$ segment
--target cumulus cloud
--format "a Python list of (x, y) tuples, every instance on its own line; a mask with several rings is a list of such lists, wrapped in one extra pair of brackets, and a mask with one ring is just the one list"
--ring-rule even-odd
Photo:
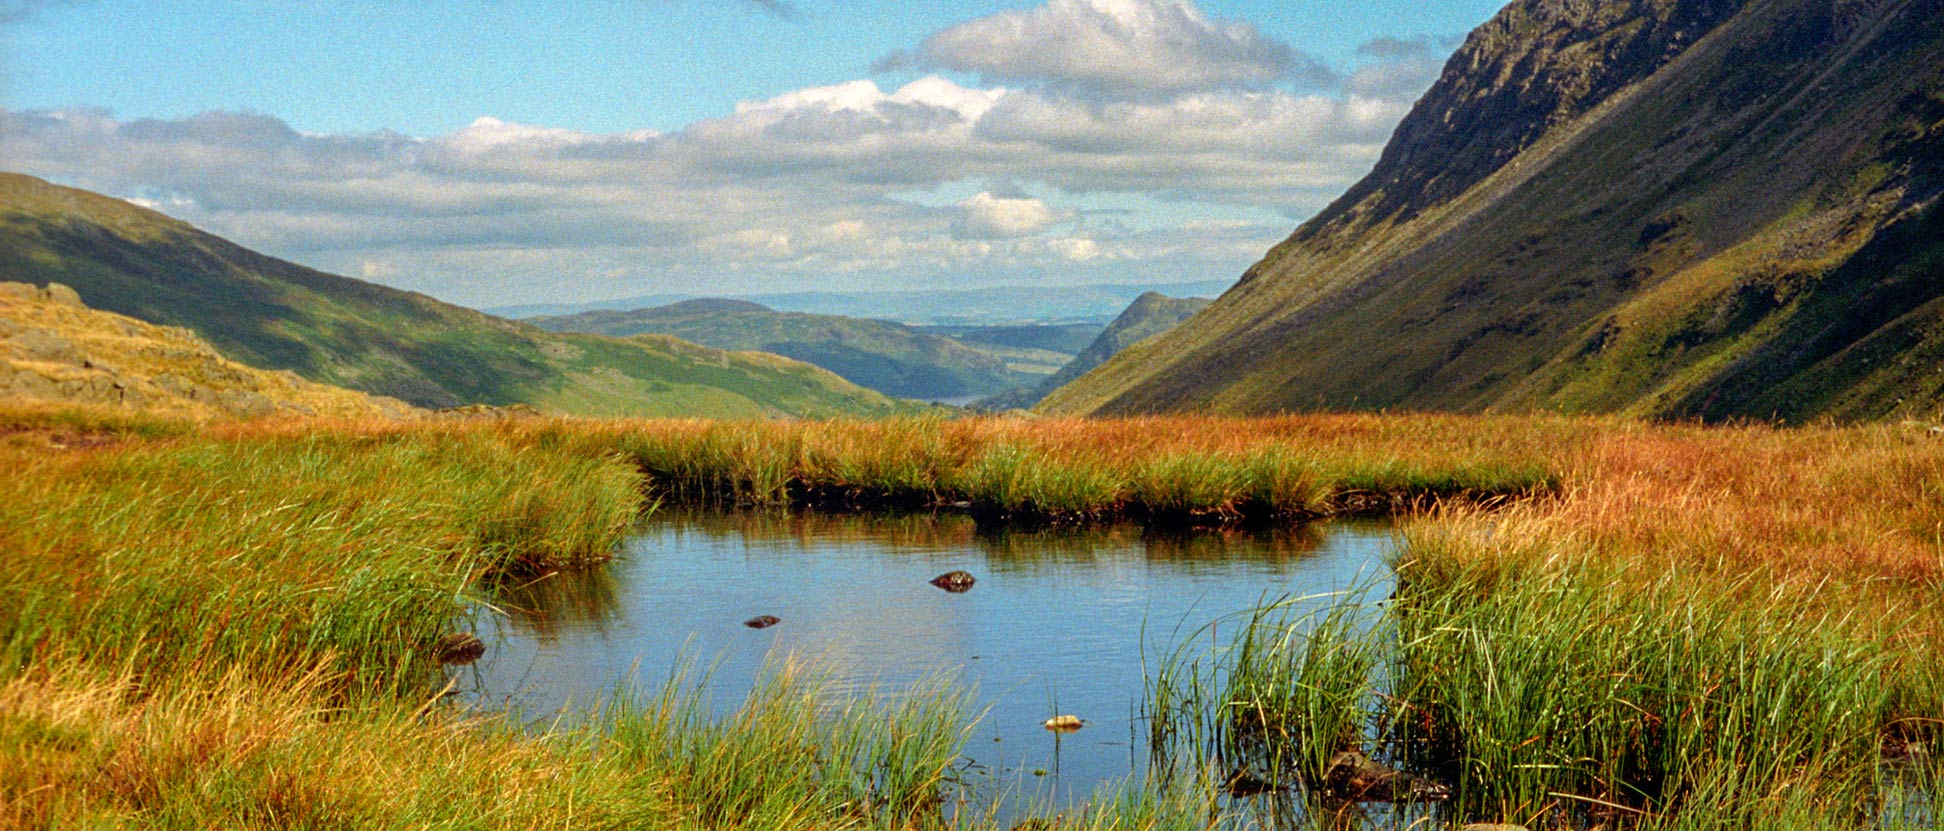
[(961, 214), (952, 224), (952, 234), (959, 239), (1011, 239), (1039, 233), (1055, 222), (1056, 214), (1045, 202), (1034, 198), (996, 196), (992, 191), (983, 191), (958, 204)]
[(1050, 0), (1044, 7), (1006, 11), (948, 28), (929, 37), (913, 51), (892, 53), (877, 64), (881, 71), (920, 67), (934, 67), (978, 74), (1002, 83), (1045, 84), (1061, 89), (1119, 98), (1162, 95), (1223, 88), (1259, 86), (1286, 79), (1325, 85), (1334, 79), (1328, 68), (1247, 24), (1209, 18), (1188, 0)]
[[(931, 75), (888, 90), (869, 79), (790, 91), (669, 132), (591, 133), (486, 116), (448, 135), (303, 134), (270, 114), (219, 112), (174, 119), (121, 119), (104, 110), (0, 112), (0, 154), (9, 168), (128, 198), (256, 248), (310, 264), (478, 305), (660, 293), (776, 290), (778, 286), (863, 288), (1008, 280), (1179, 279), (1232, 276), (1367, 171), (1416, 94), (1436, 75), (1437, 45), (1367, 44), (1362, 66), (1332, 91), (1302, 92), (1258, 80), (1288, 77), (1302, 59), (1245, 25), (1212, 20), (1177, 0), (1052, 0), (1043, 7), (986, 18), (926, 41), (933, 62), (985, 60), (978, 72), (1019, 83), (968, 85)], [(967, 51), (975, 34), (996, 48), (982, 59)], [(1038, 48), (1067, 36), (1079, 38), (1074, 49)]]
[(1359, 46), (1356, 53), (1367, 62), (1342, 81), (1345, 94), (1359, 97), (1398, 100), (1414, 100), (1432, 85), (1441, 74), (1445, 57), (1457, 44), (1447, 39), (1427, 38), (1405, 39), (1386, 37), (1371, 40)]

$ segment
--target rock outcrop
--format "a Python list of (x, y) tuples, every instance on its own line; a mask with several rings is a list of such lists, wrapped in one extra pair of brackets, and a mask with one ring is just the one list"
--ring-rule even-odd
[(40, 287), (22, 283), (0, 283), (0, 399), (105, 406), (204, 418), (250, 418), (274, 415), (401, 418), (420, 412), (402, 402), (310, 382), (291, 373), (260, 370), (228, 360), (188, 330), (155, 325), (87, 307), (73, 289), (58, 283)]
[(1706, 419), (1855, 420), (1936, 416), (1944, 403), (1944, 143), (1944, 0), (1517, 0), (1470, 36), (1396, 132), (1371, 174), (1270, 252), (1214, 304), (1168, 333), (1136, 345), (1045, 399), (1042, 412), (1116, 414), (1180, 411), (1250, 414), (1315, 409), (1547, 410)]

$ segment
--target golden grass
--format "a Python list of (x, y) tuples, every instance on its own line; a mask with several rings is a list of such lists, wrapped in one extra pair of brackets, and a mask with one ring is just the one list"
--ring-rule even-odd
[(230, 360), (188, 329), (157, 325), (49, 297), (25, 283), (0, 283), (0, 326), (11, 334), (0, 342), (0, 391), (12, 406), (38, 401), (43, 406), (77, 405), (134, 412), (150, 412), (202, 421), (271, 415), (349, 418), (366, 417), (407, 418), (421, 412), (400, 401), (308, 381), (292, 373), (262, 370)]
[[(1683, 644), (1664, 599), (1710, 603), (1721, 633), (1780, 631), (1759, 618), (1816, 607), (1868, 639), (1888, 691), (1861, 696), (1918, 726), (1944, 716), (1944, 685), (1936, 677), (1944, 566), (1944, 438), (1921, 426), (1704, 428), (1576, 418), (1326, 414), (1272, 418), (1012, 419), (750, 422), (517, 419), (466, 421), (263, 421), (206, 425), (108, 411), (11, 407), (0, 449), (0, 659), (0, 822), (22, 828), (129, 822), (156, 827), (626, 826), (735, 827), (769, 817), (792, 827), (923, 825), (918, 820), (848, 815), (842, 783), (737, 763), (736, 774), (801, 784), (781, 801), (753, 802), (697, 782), (732, 747), (738, 758), (830, 766), (802, 753), (814, 714), (777, 704), (742, 734), (668, 700), (589, 729), (539, 737), (457, 717), (439, 704), (428, 648), (456, 619), (470, 586), (495, 573), (598, 558), (654, 495), (860, 507), (971, 504), (980, 516), (1080, 520), (1132, 516), (1218, 524), (1377, 508), (1407, 512), (1405, 536), (1423, 558), (1406, 577), (1490, 590), (1494, 569), (1524, 579), (1590, 577), (1562, 597), (1639, 594), (1612, 610), (1643, 636)], [(956, 728), (926, 709), (907, 714), (910, 730), (875, 738), (923, 748), (908, 773), (920, 791)], [(636, 724), (651, 772), (610, 764), (597, 736)], [(1447, 611), (1518, 623), (1544, 604), (1485, 609), (1447, 595)], [(679, 820), (705, 803), (725, 812), (707, 823)], [(697, 756), (669, 756), (663, 741), (690, 742)], [(1112, 827), (1111, 806), (1083, 822)]]

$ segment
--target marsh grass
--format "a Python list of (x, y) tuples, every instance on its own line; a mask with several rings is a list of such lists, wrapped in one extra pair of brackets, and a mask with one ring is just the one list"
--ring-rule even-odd
[(478, 827), (933, 828), (971, 715), (964, 692), (938, 686), (892, 698), (837, 697), (809, 671), (779, 671), (730, 713), (712, 710), (713, 696), (678, 679), (660, 693), (623, 695), (595, 715), (534, 729), (510, 716), (472, 715), (441, 700), (444, 677), (431, 656), (437, 639), (458, 625), (492, 583), (527, 584), (536, 574), (601, 561), (651, 501), (634, 458), (572, 441), (512, 441), (499, 424), (262, 424), (146, 434), (111, 423), (46, 420), (53, 427), (115, 434), (117, 440), (60, 450), (23, 442), (3, 448), (10, 472), (0, 508), (0, 604), (0, 826), (38, 828), (121, 822), (164, 828)]
[(227, 439), (191, 438), (69, 455), (25, 454), (11, 460), (9, 497), (0, 501), (0, 544), (14, 554), (0, 561), (0, 642), (9, 655), (84, 654), (107, 666), (129, 665), (155, 676), (242, 665), (273, 673), (327, 659), (361, 684), (418, 683), (427, 647), (452, 624), (476, 580), (493, 575), (523, 573), (603, 559), (631, 522), (640, 504), (638, 475), (613, 460), (522, 451), (483, 435), (315, 433)]
[(1450, 501), (1532, 497), (1552, 492), (1560, 482), (1549, 462), (1558, 447), (1581, 441), (1589, 424), (1558, 419), (1510, 419), (1484, 439), (1466, 428), (1479, 422), (1459, 417), (1417, 417), (1409, 422), (1362, 416), (1308, 416), (1277, 419), (1149, 418), (1122, 421), (904, 418), (867, 422), (661, 422), (547, 423), (508, 426), (516, 441), (573, 445), (623, 454), (634, 461), (659, 490), (676, 498), (853, 510), (929, 508), (963, 504), (988, 521), (1074, 523), (1131, 519), (1162, 524), (1219, 525), (1248, 520), (1302, 519), (1353, 513), (1390, 513), (1433, 498)]
[(341, 828), (345, 827), (907, 829), (945, 827), (939, 804), (970, 721), (964, 693), (935, 686), (893, 698), (833, 694), (818, 678), (785, 666), (765, 676), (742, 705), (727, 713), (712, 712), (707, 685), (680, 673), (656, 692), (622, 691), (602, 709), (529, 731), (505, 716), (469, 716), (431, 702), (404, 708), (373, 700), (345, 703), (326, 668), (293, 672), (282, 684), (266, 686), (242, 671), (213, 672), (196, 684), (148, 685), (130, 674), (109, 674), (69, 665), (22, 675), (0, 689), (0, 826), (30, 828), (127, 821), (154, 828)]
[(1621, 813), (1652, 817), (1676, 815), (1698, 805), (1715, 814), (1734, 805), (1752, 820), (1813, 792), (1813, 803), (1837, 820), (1859, 822), (1878, 794), (1884, 728), (1898, 717), (1891, 708), (1897, 661), (1885, 620), (1866, 620), (1838, 594), (1788, 589), (1768, 591), (1757, 574), (1737, 586), (1688, 582), (1671, 573), (1647, 579), (1591, 567), (1490, 576), (1490, 591), (1463, 571), (1434, 582), (1411, 580), (1407, 566), (1397, 606), (1399, 638), (1397, 699), (1407, 706), (1398, 737), (1428, 766), (1453, 778), (1465, 809), (1503, 816), (1540, 813), (1562, 802), (1583, 808), (1617, 804)]
[(707, 673), (697, 675), (691, 663), (676, 670), (658, 691), (646, 694), (623, 689), (590, 723), (612, 763), (677, 774), (663, 777), (672, 798), (692, 811), (691, 818), (699, 827), (817, 827), (826, 824), (897, 828), (941, 825), (944, 792), (954, 784), (955, 765), (974, 719), (967, 692), (939, 682), (921, 683), (897, 696), (832, 694), (826, 679), (800, 665), (774, 664), (749, 692), (744, 704), (725, 717), (713, 711)]
[(1343, 750), (1372, 750), (1378, 714), (1379, 671), (1390, 654), (1383, 619), (1371, 600), (1371, 588), (1329, 595), (1275, 598), (1255, 608), (1221, 618), (1183, 637), (1150, 671), (1141, 711), (1149, 726), (1153, 768), (1169, 776), (1212, 776), (1223, 788), (1240, 792), (1261, 789), (1302, 793), (1320, 788), (1334, 755)]
[(959, 690), (848, 704), (820, 694), (812, 677), (784, 673), (731, 713), (713, 713), (691, 687), (623, 696), (594, 716), (536, 731), (443, 704), (431, 647), (493, 582), (601, 560), (654, 498), (863, 509), (969, 504), (979, 521), (1227, 524), (1377, 511), (1410, 512), (1395, 602), (1342, 602), (1320, 612), (1277, 603), (1195, 636), (1218, 647), (1156, 662), (1147, 705), (1156, 746), (1174, 749), (1163, 775), (1046, 818), (1056, 828), (1203, 828), (1224, 815), (1219, 789), (1238, 771), (1301, 783), (1353, 740), (1449, 780), (1458, 792), (1441, 819), (1608, 821), (1646, 829), (1934, 827), (1935, 756), (1890, 763), (1884, 751), (1937, 746), (1943, 714), (1944, 444), (1922, 429), (1655, 426), (1562, 418), (1355, 415), (1220, 419), (753, 422), (528, 420), (196, 425), (108, 412), (0, 411), (11, 419), (0, 455), (0, 822), (18, 826), (932, 828), (970, 714)]
[(1928, 801), (1936, 792), (1937, 684), (1944, 673), (1929, 642), (1911, 636), (1936, 606), (1901, 606), (1862, 587), (1758, 571), (1730, 577), (1670, 568), (1660, 560), (1606, 560), (1575, 546), (1585, 542), (1533, 536), (1528, 524), (1463, 511), (1407, 525), (1394, 596), (1377, 604), (1367, 590), (1330, 599), (1281, 599), (1187, 635), (1150, 673), (1145, 707), (1157, 770), (1211, 769), (1305, 798), (1326, 775), (1331, 754), (1352, 747), (1452, 786), (1452, 798), (1436, 810), (1441, 822), (1498, 821), (1585, 828), (1605, 823), (1640, 829), (1934, 827)]

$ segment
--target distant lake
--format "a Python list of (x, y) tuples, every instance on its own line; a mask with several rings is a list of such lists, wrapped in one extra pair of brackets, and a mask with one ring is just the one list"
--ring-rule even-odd
[[(557, 576), (502, 604), (509, 614), (481, 625), (491, 649), (481, 662), (458, 672), (469, 693), (488, 706), (514, 705), (530, 717), (596, 702), (633, 674), (641, 686), (658, 687), (684, 653), (702, 665), (717, 662), (712, 695), (724, 713), (738, 705), (767, 660), (791, 652), (836, 672), (840, 686), (890, 694), (940, 673), (976, 689), (977, 708), (990, 708), (965, 747), (971, 769), (1010, 802), (1078, 803), (1101, 785), (1142, 773), (1146, 762), (1145, 725), (1139, 718), (1145, 668), (1206, 623), (1272, 599), (1368, 586), (1388, 595), (1386, 558), (1396, 544), (1386, 523), (1336, 523), (1260, 532), (1154, 533), (1132, 526), (1076, 531), (986, 530), (964, 516), (846, 517), (782, 513), (667, 512), (643, 529), (608, 566), (595, 571)], [(978, 582), (964, 593), (948, 593), (927, 582), (949, 569), (970, 572)], [(1056, 713), (1080, 716), (1086, 728), (1061, 736), (1041, 726)], [(743, 624), (756, 615), (774, 615), (781, 622), (758, 631)]]

